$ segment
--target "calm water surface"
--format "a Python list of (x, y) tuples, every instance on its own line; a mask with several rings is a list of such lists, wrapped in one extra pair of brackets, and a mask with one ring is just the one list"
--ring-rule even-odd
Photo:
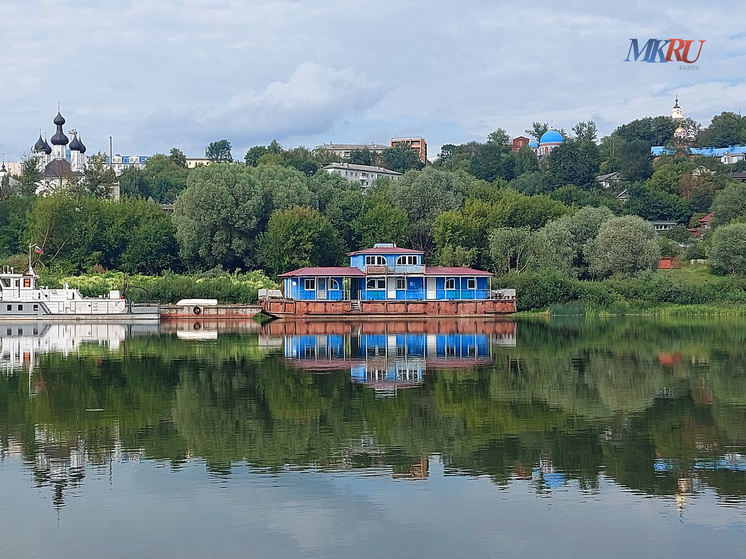
[(509, 322), (459, 321), (234, 324), (194, 323), (148, 327), (107, 324), (0, 324), (0, 557), (360, 557), (666, 557), (741, 556), (746, 542), (746, 322), (725, 321), (616, 320), (600, 321)]

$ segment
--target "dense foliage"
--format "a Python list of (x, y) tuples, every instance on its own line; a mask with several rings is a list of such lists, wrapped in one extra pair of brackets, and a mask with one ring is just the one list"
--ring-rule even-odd
[[(323, 171), (323, 166), (339, 158), (324, 149), (283, 148), (276, 141), (249, 149), (241, 163), (233, 162), (228, 140), (213, 141), (205, 150), (211, 165), (188, 169), (185, 155), (175, 147), (169, 154), (150, 157), (142, 169), (128, 169), (119, 178), (121, 199), (110, 202), (110, 171), (95, 157), (83, 180), (37, 195), (33, 187), (39, 179), (36, 159), (26, 158), (14, 189), (7, 180), (0, 192), (0, 260), (21, 267), (30, 245), (40, 245), (44, 255), (34, 256), (38, 268), (65, 273), (115, 270), (153, 275), (220, 268), (230, 272), (263, 269), (276, 276), (292, 266), (342, 264), (346, 253), (383, 241), (422, 250), (427, 264), (475, 266), (498, 273), (551, 271), (571, 278), (586, 279), (636, 274), (654, 267), (658, 241), (664, 255), (698, 258), (711, 254), (715, 274), (744, 273), (738, 259), (746, 260), (746, 248), (720, 234), (708, 238), (709, 230), (698, 221), (712, 211), (711, 229), (746, 220), (746, 189), (729, 175), (737, 166), (722, 165), (716, 158), (688, 155), (688, 147), (741, 142), (744, 118), (723, 112), (704, 130), (691, 120), (675, 121), (668, 117), (643, 118), (623, 125), (599, 142), (593, 121), (577, 123), (559, 146), (540, 159), (526, 144), (515, 151), (505, 130), (495, 129), (484, 143), (446, 144), (433, 163), (423, 168), (414, 151), (400, 144), (377, 154), (365, 149), (352, 150), (348, 162), (383, 166), (405, 173), (398, 180), (380, 179), (367, 187)], [(654, 236), (632, 217), (678, 223), (666, 239)], [(550, 127), (536, 121), (526, 132), (538, 140)], [(652, 145), (665, 145), (671, 154), (653, 159), (649, 152)], [(696, 237), (686, 234), (686, 227), (698, 228)]]

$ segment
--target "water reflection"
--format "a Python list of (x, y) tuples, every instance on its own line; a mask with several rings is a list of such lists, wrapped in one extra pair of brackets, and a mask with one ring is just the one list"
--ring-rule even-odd
[(515, 322), (499, 322), (476, 320), (442, 320), (401, 323), (376, 322), (368, 323), (310, 323), (280, 322), (267, 328), (269, 337), (283, 336), (284, 357), (297, 367), (309, 371), (325, 371), (338, 370), (349, 371), (352, 382), (373, 388), (377, 396), (395, 396), (399, 389), (422, 386), (426, 370), (468, 368), (492, 364), (492, 346), (515, 347)]
[(538, 494), (550, 496), (567, 489), (596, 493), (604, 478), (627, 490), (675, 501), (682, 513), (690, 500), (713, 489), (722, 504), (742, 503), (746, 490), (746, 354), (742, 324), (623, 320), (596, 322), (520, 323), (479, 320), (376, 322), (173, 323), (156, 330), (109, 324), (5, 325), (0, 328), (4, 374), (0, 379), (0, 458), (18, 458), (32, 474), (38, 487), (50, 488), (55, 506), (63, 507), (69, 494), (79, 494), (89, 473), (110, 470), (112, 465), (145, 460), (177, 470), (199, 459), (212, 475), (230, 478), (240, 466), (276, 473), (290, 469), (384, 475), (399, 479), (430, 480), (433, 459), (451, 476), (487, 476), (498, 488), (525, 484)]

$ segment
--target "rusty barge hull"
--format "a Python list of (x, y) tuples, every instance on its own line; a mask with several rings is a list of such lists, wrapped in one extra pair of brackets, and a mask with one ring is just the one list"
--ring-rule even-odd
[(319, 301), (275, 300), (261, 301), (262, 312), (272, 317), (338, 318), (358, 318), (437, 317), (474, 317), (512, 314), (516, 312), (516, 300), (505, 300), (488, 299), (484, 300), (441, 300), (419, 301)]
[(179, 305), (161, 305), (160, 310), (160, 316), (162, 321), (179, 320), (245, 320), (250, 319), (262, 311), (262, 307), (258, 305), (245, 305), (241, 304), (235, 305), (228, 304), (207, 306), (191, 305), (187, 306)]

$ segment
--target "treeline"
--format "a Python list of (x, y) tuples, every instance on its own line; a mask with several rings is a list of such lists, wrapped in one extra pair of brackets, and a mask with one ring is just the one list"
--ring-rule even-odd
[[(6, 181), (0, 193), (0, 259), (21, 267), (30, 243), (38, 244), (44, 251), (39, 263), (60, 273), (115, 270), (152, 275), (221, 269), (229, 272), (263, 270), (272, 276), (302, 266), (344, 264), (348, 252), (386, 241), (423, 251), (428, 264), (476, 266), (499, 274), (547, 271), (580, 280), (632, 275), (653, 268), (660, 254), (699, 259), (712, 253), (714, 271), (721, 273), (746, 272), (745, 226), (713, 235), (702, 244), (685, 230), (713, 210), (712, 226), (735, 225), (746, 213), (746, 186), (728, 177), (739, 165), (724, 166), (714, 158), (690, 157), (681, 143), (676, 154), (651, 160), (650, 145), (674, 145), (676, 125), (683, 124), (668, 117), (654, 117), (626, 123), (598, 143), (594, 122), (579, 122), (558, 146), (540, 160), (527, 146), (513, 152), (507, 134), (499, 128), (484, 142), (445, 146), (433, 164), (421, 169), (415, 153), (402, 145), (375, 156), (363, 149), (352, 153), (349, 161), (380, 164), (405, 172), (399, 181), (379, 180), (366, 189), (322, 169), (335, 157), (326, 150), (284, 149), (276, 143), (249, 148), (242, 163), (234, 163), (229, 141), (212, 142), (205, 152), (213, 163), (190, 170), (180, 150), (149, 158), (143, 169), (127, 169), (119, 178), (121, 200), (114, 202), (104, 197), (102, 185), (110, 179), (98, 158), (83, 180), (38, 197), (28, 187), (30, 176), (18, 177), (24, 188), (13, 190)], [(697, 138), (730, 141), (745, 122), (724, 112), (704, 131), (691, 121), (684, 121), (690, 144)], [(662, 243), (643, 220), (672, 220), (679, 224)], [(549, 128), (546, 124), (536, 123), (526, 132), (538, 140)], [(601, 185), (595, 178), (601, 173), (619, 173)], [(31, 165), (24, 164), (24, 171), (33, 174)]]

